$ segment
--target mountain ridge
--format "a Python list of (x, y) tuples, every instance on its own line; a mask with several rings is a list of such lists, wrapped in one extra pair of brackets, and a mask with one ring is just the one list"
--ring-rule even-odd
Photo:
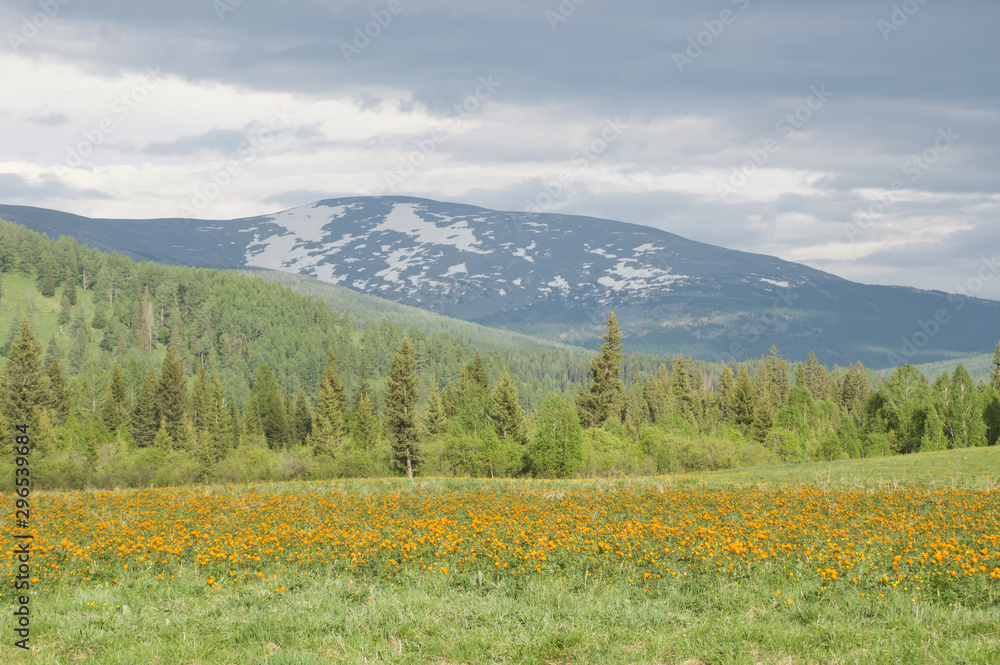
[[(388, 196), (327, 199), (275, 213), (229, 220), (150, 219), (146, 220), (95, 219), (39, 208), (0, 205), (0, 216), (47, 234), (67, 235), (96, 248), (163, 263), (230, 268), (256, 267), (298, 273), (393, 301), (480, 324), (593, 348), (609, 312), (615, 311), (632, 350), (722, 361), (763, 355), (773, 342), (788, 357), (803, 359), (809, 351), (843, 365), (858, 360), (875, 367), (938, 361), (992, 349), (1000, 329), (1000, 303), (905, 287), (869, 286), (775, 257), (713, 246), (651, 227), (593, 217), (547, 213), (505, 212), (414, 197)], [(921, 326), (943, 313), (947, 321), (928, 336)]]

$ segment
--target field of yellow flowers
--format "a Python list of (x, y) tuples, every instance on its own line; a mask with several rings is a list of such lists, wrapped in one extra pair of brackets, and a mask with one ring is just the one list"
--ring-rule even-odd
[[(388, 622), (372, 645), (398, 645), (376, 660), (413, 663), (447, 649), (455, 634), (438, 631), (440, 651), (428, 646), (443, 611), (468, 595), (503, 594), (512, 607), (524, 605), (555, 606), (585, 604), (595, 625), (622, 620), (631, 611), (647, 636), (665, 624), (648, 625), (642, 614), (653, 612), (668, 624), (703, 611), (721, 621), (729, 614), (786, 612), (781, 621), (798, 621), (807, 632), (822, 624), (823, 607), (837, 607), (847, 632), (855, 619), (879, 624), (881, 608), (902, 623), (910, 612), (970, 609), (978, 613), (973, 626), (987, 623), (1000, 605), (1000, 490), (923, 486), (822, 488), (813, 485), (708, 487), (656, 479), (637, 481), (420, 480), (338, 481), (252, 486), (35, 494), (32, 588), (39, 594), (34, 608), (43, 621), (47, 602), (83, 631), (97, 619), (124, 631), (143, 632), (120, 613), (144, 603), (155, 607), (143, 615), (151, 623), (157, 606), (177, 601), (229, 626), (233, 641), (246, 629), (232, 603), (285, 611), (287, 623), (317, 611), (329, 614), (313, 641), (326, 644), (320, 634), (363, 630), (366, 623), (350, 624), (353, 602), (375, 601), (382, 592), (404, 605), (396, 590), (421, 589), (421, 603), (436, 592), (438, 601), (405, 629), (374, 613), (363, 621)], [(606, 661), (589, 648), (586, 629), (576, 640), (537, 648), (571, 661), (641, 662), (666, 643), (635, 638), (639, 651)], [(735, 663), (746, 634), (720, 653), (710, 644), (677, 655), (728, 653)], [(346, 648), (329, 650), (308, 663), (352, 661)], [(977, 633), (974, 642), (1000, 652), (995, 627)], [(281, 636), (264, 641), (277, 649), (259, 660), (280, 663)], [(511, 646), (510, 660), (546, 661)], [(797, 649), (792, 638), (771, 653), (775, 660)], [(348, 604), (324, 609), (324, 589)], [(82, 637), (61, 652), (68, 659), (86, 646)], [(17, 564), (10, 551), (3, 560), (12, 583)], [(571, 610), (558, 634), (575, 634)], [(12, 586), (4, 584), (0, 605), (9, 605)], [(203, 662), (231, 662), (217, 653)], [(838, 654), (836, 645), (827, 645), (826, 656)], [(202, 660), (180, 651), (186, 663)], [(533, 629), (521, 619), (526, 636)]]
[(776, 571), (822, 581), (829, 593), (839, 585), (853, 585), (878, 595), (897, 588), (913, 595), (947, 592), (985, 600), (1000, 590), (1000, 491), (930, 488), (822, 491), (812, 487), (687, 489), (651, 484), (628, 485), (537, 481), (473, 482), (452, 489), (441, 483), (384, 481), (380, 493), (348, 481), (245, 489), (160, 489), (120, 492), (54, 493), (37, 497), (35, 576), (52, 587), (84, 585), (97, 581), (114, 583), (148, 570), (165, 579), (183, 566), (200, 572), (207, 587), (261, 583), (277, 594), (331, 569), (359, 578), (441, 578), (472, 575), (483, 580), (544, 575), (577, 580), (616, 577), (637, 585), (668, 584), (684, 578), (713, 577), (735, 582)]

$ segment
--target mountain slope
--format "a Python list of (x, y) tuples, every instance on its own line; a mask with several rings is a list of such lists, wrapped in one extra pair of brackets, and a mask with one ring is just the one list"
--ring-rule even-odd
[(865, 286), (792, 262), (699, 243), (649, 227), (578, 216), (503, 212), (408, 197), (356, 197), (327, 200), (273, 214), (234, 220), (96, 220), (35, 208), (0, 206), (0, 216), (53, 236), (65, 234), (89, 245), (163, 263), (224, 267), (259, 267), (300, 273), (404, 304), (482, 324), (588, 346), (596, 344), (608, 312), (614, 311), (623, 325), (630, 351), (680, 353), (713, 360), (763, 355), (773, 342), (786, 357), (803, 359), (811, 349), (825, 362), (847, 364), (859, 359), (876, 368), (907, 362), (931, 362), (991, 350), (1000, 334), (1000, 303), (900, 287)]

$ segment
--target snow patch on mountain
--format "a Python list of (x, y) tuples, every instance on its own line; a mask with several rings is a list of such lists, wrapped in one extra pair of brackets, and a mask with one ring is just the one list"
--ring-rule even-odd
[[(461, 251), (479, 254), (490, 254), (493, 250), (484, 250), (479, 247), (480, 243), (464, 219), (450, 225), (442, 226), (427, 220), (417, 214), (418, 205), (413, 203), (395, 204), (390, 213), (386, 215), (380, 223), (371, 232), (388, 231), (409, 235), (417, 244), (427, 244), (452, 246)], [(451, 217), (443, 219), (450, 221)]]

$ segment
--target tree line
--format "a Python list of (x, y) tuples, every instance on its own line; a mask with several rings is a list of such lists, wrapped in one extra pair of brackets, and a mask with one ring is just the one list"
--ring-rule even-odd
[[(611, 316), (597, 357), (547, 349), (491, 349), (484, 355), (456, 337), (370, 322), (362, 327), (350, 316), (274, 284), (222, 272), (141, 264), (122, 256), (97, 252), (62, 237), (54, 242), (15, 225), (0, 223), (0, 310), (12, 319), (0, 379), (0, 452), (9, 450), (13, 424), (30, 423), (37, 460), (35, 480), (48, 487), (104, 487), (220, 481), (386, 475), (557, 476), (658, 473), (765, 463), (882, 455), (996, 444), (1000, 428), (1000, 344), (995, 354), (992, 381), (976, 385), (962, 366), (930, 383), (912, 364), (900, 368), (884, 383), (860, 364), (829, 370), (811, 353), (805, 363), (789, 363), (773, 348), (767, 357), (721, 366), (674, 358), (626, 354), (617, 321)], [(52, 330), (45, 352), (35, 328)], [(11, 298), (12, 287), (24, 287), (22, 302)]]

